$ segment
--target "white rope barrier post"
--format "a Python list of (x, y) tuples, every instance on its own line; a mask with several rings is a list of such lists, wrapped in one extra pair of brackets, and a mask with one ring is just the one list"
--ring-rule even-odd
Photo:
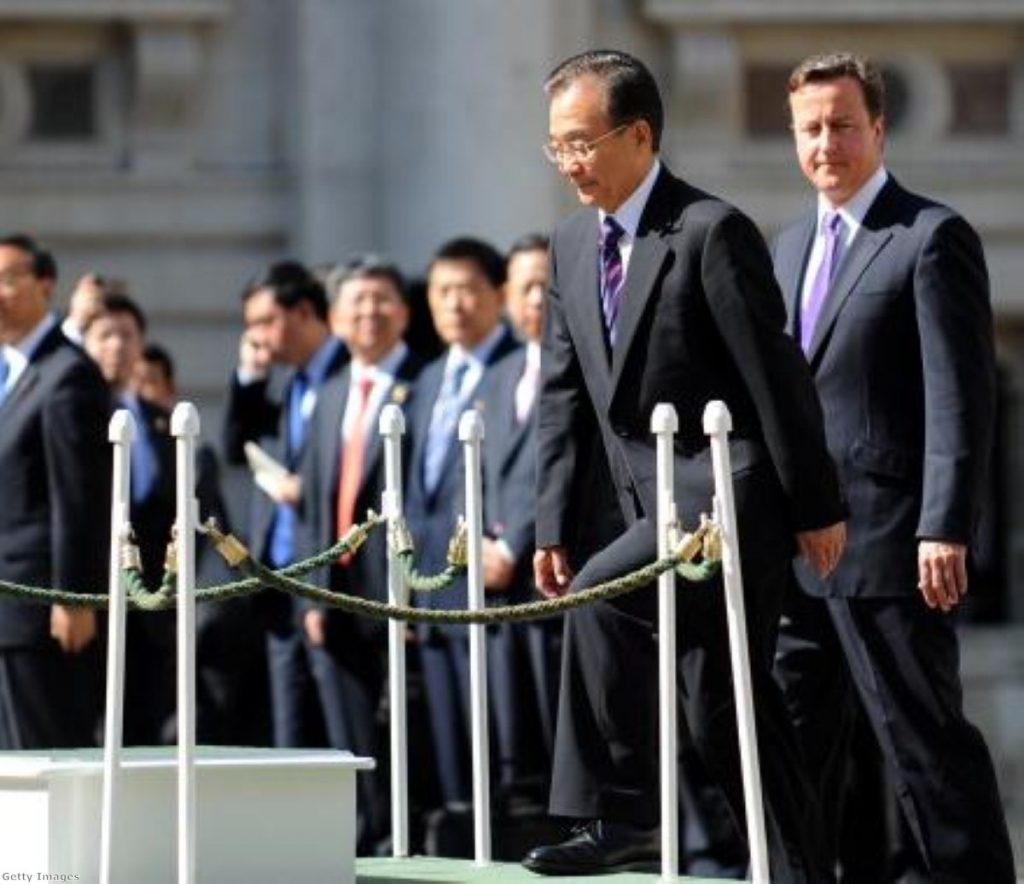
[(199, 415), (193, 403), (184, 402), (177, 405), (172, 415), (171, 431), (176, 440), (176, 463), (177, 623), (178, 809), (178, 884), (194, 884), (196, 876), (196, 821), (195, 742), (196, 737), (195, 674), (196, 617), (194, 588), (195, 578), (195, 530), (198, 522), (197, 503), (195, 496), (195, 448), (200, 429)]
[[(658, 597), (659, 707), (661, 797), (661, 848), (663, 881), (674, 881), (679, 873), (678, 832), (678, 758), (676, 636), (676, 576), (673, 568), (659, 576)], [(658, 557), (662, 558), (672, 553), (672, 533), (677, 517), (674, 495), (674, 437), (678, 429), (677, 411), (671, 404), (661, 403), (656, 406), (652, 415), (651, 428), (656, 437)]]
[[(489, 793), (489, 752), (487, 698), (486, 625), (473, 623), (470, 627), (470, 668), (475, 864), (481, 866), (489, 864), (491, 860), (490, 802)], [(459, 439), (464, 445), (466, 525), (468, 531), (467, 577), (469, 609), (476, 611), (485, 608), (482, 545), (483, 525), (481, 471), (481, 446), (485, 433), (483, 419), (476, 410), (463, 412), (459, 425)]]
[(710, 438), (715, 487), (715, 514), (722, 536), (722, 564), (738, 730), (752, 880), (756, 884), (769, 884), (769, 872), (767, 846), (749, 660), (744, 599), (728, 436), (732, 429), (731, 415), (723, 401), (712, 401), (706, 406), (703, 417), (704, 431)]
[(130, 504), (130, 449), (136, 435), (135, 419), (128, 409), (119, 409), (110, 420), (108, 438), (113, 445), (111, 527), (110, 536), (108, 642), (101, 823), (100, 884), (112, 884), (113, 823), (118, 807), (121, 753), (123, 738), (123, 711), (124, 701), (126, 594), (122, 578), (122, 549), (129, 530)]
[[(409, 857), (410, 851), (408, 796), (408, 774), (405, 621), (388, 620), (391, 783), (392, 855), (397, 858)], [(402, 492), (402, 439), (405, 432), (405, 419), (401, 409), (396, 403), (383, 406), (379, 419), (379, 433), (383, 437), (385, 472), (385, 487), (382, 497), (382, 514), (388, 521), (389, 533), (393, 520), (401, 517), (403, 509)], [(397, 555), (388, 542), (387, 562), (389, 604), (402, 605), (407, 603), (407, 593)]]

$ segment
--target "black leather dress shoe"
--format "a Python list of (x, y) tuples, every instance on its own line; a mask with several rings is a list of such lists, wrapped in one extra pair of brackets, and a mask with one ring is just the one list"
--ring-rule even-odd
[(522, 859), (522, 865), (535, 873), (547, 875), (588, 875), (628, 869), (654, 870), (660, 859), (659, 828), (645, 829), (625, 824), (597, 820), (576, 826), (568, 839), (558, 844), (534, 848)]

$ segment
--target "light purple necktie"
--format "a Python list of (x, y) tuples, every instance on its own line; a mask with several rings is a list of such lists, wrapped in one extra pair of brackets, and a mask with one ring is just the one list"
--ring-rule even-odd
[(610, 343), (614, 345), (615, 341), (617, 321), (622, 295), (624, 276), (624, 270), (618, 242), (625, 231), (610, 214), (603, 221), (600, 237), (601, 275), (601, 300), (603, 313)]
[(821, 233), (825, 239), (822, 259), (817, 269), (809, 296), (801, 311), (800, 325), (801, 337), (801, 345), (805, 353), (809, 352), (815, 327), (827, 297), (832, 279), (841, 256), (842, 238), (844, 223), (839, 213), (830, 211), (822, 215), (822, 228)]

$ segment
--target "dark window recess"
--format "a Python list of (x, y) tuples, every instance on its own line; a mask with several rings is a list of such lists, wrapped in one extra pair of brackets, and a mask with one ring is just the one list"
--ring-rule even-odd
[(1009, 133), (1011, 79), (1008, 65), (1000, 63), (957, 63), (948, 66), (953, 109), (950, 133), (961, 135), (1005, 135)]
[(760, 64), (747, 67), (744, 73), (745, 107), (745, 130), (751, 138), (787, 138), (790, 133), (788, 105), (788, 83), (791, 67), (779, 65)]
[(93, 138), (97, 133), (96, 106), (96, 72), (92, 65), (64, 65), (48, 64), (28, 67), (27, 75), (31, 104), (30, 139), (40, 141), (79, 140)]
[(886, 66), (882, 66), (881, 71), (885, 92), (885, 120), (887, 130), (891, 132), (899, 132), (905, 127), (907, 120), (910, 103), (910, 87), (904, 74), (896, 68)]

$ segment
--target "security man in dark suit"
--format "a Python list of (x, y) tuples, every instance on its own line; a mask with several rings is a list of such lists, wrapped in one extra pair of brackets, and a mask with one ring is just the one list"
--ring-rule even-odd
[[(0, 578), (18, 583), (93, 593), (105, 588), (109, 543), (110, 448), (107, 436), (111, 397), (93, 362), (63, 336), (51, 310), (57, 267), (52, 256), (27, 235), (11, 235), (0, 238), (0, 482), (4, 499), (0, 511)], [(86, 746), (91, 743), (90, 730), (98, 715), (88, 673), (79, 654), (93, 645), (97, 620), (92, 609), (30, 604), (0, 600), (0, 750)]]
[[(110, 389), (114, 408), (127, 408), (135, 417), (136, 435), (131, 448), (131, 496), (130, 519), (141, 556), (144, 581), (151, 592), (159, 588), (165, 565), (165, 555), (175, 517), (175, 475), (174, 444), (170, 434), (170, 414), (164, 407), (139, 397), (131, 387), (135, 368), (142, 356), (147, 320), (138, 304), (126, 294), (103, 293), (83, 329), (85, 350), (99, 368)], [(130, 745), (156, 745), (168, 741), (175, 708), (175, 620), (173, 611), (157, 612), (130, 612), (127, 624), (124, 741)]]
[[(505, 268), (504, 257), (486, 242), (470, 238), (457, 238), (446, 243), (435, 253), (428, 270), (428, 300), (436, 329), (448, 346), (445, 352), (422, 371), (407, 412), (413, 447), (408, 469), (405, 511), (416, 545), (418, 562), (423, 573), (434, 573), (445, 568), (447, 547), (459, 515), (465, 514), (463, 457), (456, 430), (463, 411), (479, 404), (481, 393), (497, 362), (520, 346), (503, 319)], [(469, 633), (464, 625), (417, 629), (442, 798), (451, 810), (465, 810), (470, 797), (469, 769)], [(414, 604), (447, 609), (467, 608), (467, 587), (462, 577), (440, 592), (414, 593)]]
[[(245, 464), (245, 442), (255, 442), (288, 469), (288, 475), (262, 489), (254, 489), (251, 501), (250, 543), (260, 560), (277, 569), (292, 563), (303, 546), (300, 475), (308, 438), (308, 427), (321, 389), (349, 360), (344, 342), (330, 334), (327, 323), (328, 304), (324, 288), (304, 266), (294, 261), (281, 261), (246, 286), (241, 297), (245, 330), (240, 349), (240, 362), (230, 387), (225, 424), (225, 454), (229, 463)], [(291, 597), (276, 593), (259, 595), (255, 608), (265, 627), (273, 745), (291, 748), (310, 744), (310, 716), (315, 713), (309, 669)], [(273, 365), (286, 366), (283, 376), (270, 374)]]
[[(404, 280), (396, 266), (377, 256), (363, 254), (338, 267), (328, 277), (332, 319), (352, 354), (350, 363), (324, 386), (309, 432), (308, 450), (303, 465), (303, 517), (308, 526), (309, 555), (329, 547), (371, 509), (380, 511), (384, 480), (384, 450), (377, 423), (381, 407), (392, 402), (404, 408), (423, 362), (402, 341), (410, 319)], [(298, 613), (330, 746), (384, 761), (375, 722), (386, 670), (386, 623), (302, 600)], [(386, 532), (377, 529), (356, 555), (343, 557), (327, 569), (316, 572), (312, 578), (334, 591), (382, 602), (388, 602)], [(359, 774), (360, 806), (356, 851), (366, 855), (387, 832), (387, 785), (379, 762), (377, 770)]]
[[(774, 266), (789, 309), (789, 330), (803, 345), (823, 404), (828, 447), (839, 468), (850, 511), (850, 542), (845, 556), (827, 579), (800, 566), (800, 588), (786, 602), (777, 669), (827, 811), (836, 808), (848, 743), (849, 705), (859, 698), (889, 769), (904, 816), (932, 880), (946, 882), (1013, 882), (1014, 866), (992, 762), (980, 732), (964, 717), (954, 610), (967, 590), (966, 552), (978, 515), (992, 446), (995, 393), (992, 319), (982, 245), (972, 227), (951, 209), (904, 189), (882, 165), (885, 128), (883, 83), (878, 70), (867, 60), (845, 52), (808, 58), (795, 69), (789, 81), (789, 100), (799, 165), (817, 192), (816, 207), (777, 238)], [(842, 820), (831, 814), (830, 850)]]
[[(591, 585), (657, 559), (655, 445), (649, 426), (653, 408), (662, 401), (674, 405), (680, 422), (675, 444), (675, 493), (680, 519), (689, 526), (711, 507), (713, 479), (702, 414), (708, 400), (723, 400), (731, 411), (734, 430), (730, 438), (750, 646), (750, 658), (773, 878), (790, 882), (828, 880), (818, 855), (816, 813), (779, 691), (770, 676), (779, 611), (797, 546), (823, 575), (833, 569), (844, 544), (843, 509), (834, 468), (825, 449), (820, 408), (803, 355), (784, 331), (785, 314), (764, 243), (751, 221), (734, 208), (673, 176), (657, 158), (664, 115), (657, 85), (643, 63), (620, 51), (593, 51), (570, 59), (556, 68), (545, 85), (550, 100), (548, 156), (575, 188), (584, 208), (557, 226), (552, 239), (552, 279), (544, 339), (538, 425), (537, 586), (547, 594), (565, 593), (573, 582), (566, 545), (577, 512), (570, 496), (589, 405), (597, 420), (627, 531), (583, 567), (574, 585)], [(659, 858), (656, 595), (643, 590), (613, 602), (585, 606), (567, 615), (550, 811), (586, 821), (562, 844), (536, 848), (523, 860), (529, 869), (548, 874), (588, 874)], [(719, 582), (681, 590), (678, 600), (680, 698), (694, 748), (729, 802), (739, 832), (746, 832), (723, 589)]]
[[(484, 521), (483, 564), (487, 604), (510, 604), (529, 600), (534, 595), (532, 565), (535, 528), (535, 409), (540, 371), (540, 343), (549, 270), (547, 237), (534, 233), (517, 239), (507, 255), (506, 312), (525, 345), (497, 363), (482, 393), (485, 432), (483, 456), (484, 482)], [(494, 720), (499, 789), (496, 800), (525, 797), (526, 774), (547, 781), (553, 742), (561, 618), (551, 618), (540, 621), (496, 624), (488, 628), (488, 663), (490, 705)], [(532, 722), (539, 726), (541, 741), (533, 738)]]

